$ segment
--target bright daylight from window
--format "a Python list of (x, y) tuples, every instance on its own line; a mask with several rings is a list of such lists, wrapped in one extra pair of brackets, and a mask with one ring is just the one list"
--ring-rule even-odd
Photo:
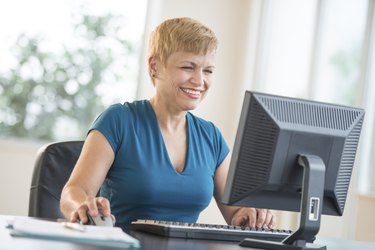
[(0, 12), (0, 117), (0, 137), (29, 138), (43, 140), (82, 139), (93, 120), (107, 106), (115, 102), (135, 99), (140, 53), (142, 42), (147, 0), (116, 0), (98, 1), (56, 0), (52, 1), (44, 0), (29, 1), (25, 0), (15, 0), (1, 3)]

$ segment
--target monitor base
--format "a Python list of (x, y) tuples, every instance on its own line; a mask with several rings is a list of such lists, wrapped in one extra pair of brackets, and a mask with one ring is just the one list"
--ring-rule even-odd
[(261, 240), (246, 238), (239, 243), (240, 246), (247, 247), (272, 250), (327, 250), (326, 246), (319, 245), (311, 243), (306, 243), (299, 245), (294, 245), (286, 244), (282, 242), (274, 242)]

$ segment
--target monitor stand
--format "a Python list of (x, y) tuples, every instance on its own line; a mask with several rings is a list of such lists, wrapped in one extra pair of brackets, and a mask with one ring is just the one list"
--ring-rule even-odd
[(299, 229), (281, 242), (275, 242), (246, 238), (239, 243), (240, 246), (274, 250), (326, 250), (326, 246), (317, 245), (312, 243), (320, 228), (320, 221), (323, 202), (323, 196), (325, 180), (325, 165), (321, 158), (313, 155), (299, 155), (298, 160), (298, 164), (304, 168), (304, 174), (302, 184), (302, 189), (300, 223)]

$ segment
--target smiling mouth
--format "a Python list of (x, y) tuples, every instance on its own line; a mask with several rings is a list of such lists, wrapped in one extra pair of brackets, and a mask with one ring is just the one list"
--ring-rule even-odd
[(198, 96), (202, 93), (200, 92), (202, 91), (189, 89), (184, 88), (180, 88), (182, 91), (190, 95)]

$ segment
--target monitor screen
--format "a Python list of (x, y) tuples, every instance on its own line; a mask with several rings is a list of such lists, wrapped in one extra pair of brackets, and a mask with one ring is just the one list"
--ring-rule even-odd
[[(300, 227), (313, 221), (319, 227), (314, 231), (319, 230), (320, 214), (339, 215), (343, 213), (365, 111), (363, 109), (319, 102), (246, 91), (235, 141), (222, 203), (229, 205), (245, 206), (290, 211), (301, 211), (301, 218)], [(309, 241), (316, 235), (303, 236)]]

